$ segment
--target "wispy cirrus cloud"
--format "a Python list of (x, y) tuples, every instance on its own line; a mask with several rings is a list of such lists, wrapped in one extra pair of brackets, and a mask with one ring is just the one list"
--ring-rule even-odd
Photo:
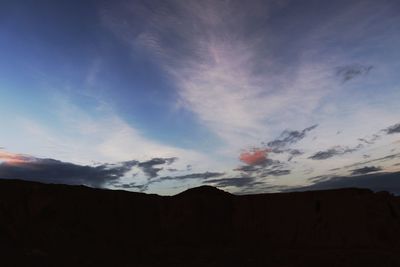
[[(380, 77), (384, 71), (397, 73), (396, 66), (388, 60), (372, 56), (378, 52), (375, 47), (389, 47), (397, 42), (388, 28), (400, 21), (391, 10), (396, 4), (381, 5), (371, 1), (355, 1), (326, 7), (322, 4), (313, 6), (318, 12), (297, 13), (296, 5), (280, 5), (275, 1), (252, 0), (248, 2), (238, 1), (191, 1), (141, 1), (122, 1), (101, 11), (101, 18), (105, 26), (136, 53), (145, 53), (164, 73), (176, 93), (175, 106), (190, 111), (201, 124), (221, 139), (222, 147), (207, 161), (206, 166), (222, 164), (221, 159), (225, 157), (233, 157), (236, 162), (230, 161), (224, 168), (228, 169), (237, 163), (237, 156), (242, 148), (252, 147), (264, 140), (272, 140), (268, 146), (258, 146), (241, 157), (249, 174), (255, 176), (258, 182), (266, 182), (268, 175), (281, 174), (278, 179), (283, 179), (290, 174), (297, 179), (297, 169), (303, 166), (325, 173), (323, 164), (311, 157), (328, 157), (330, 162), (343, 166), (342, 158), (354, 163), (365, 149), (379, 145), (378, 139), (364, 138), (366, 134), (375, 133), (398, 119), (398, 109), (389, 110), (386, 106), (371, 105), (376, 95), (363, 94), (359, 92), (374, 92), (382, 86), (371, 81)], [(295, 14), (300, 14), (296, 19), (283, 20), (279, 14)], [(182, 161), (186, 156), (182, 152), (172, 155), (164, 155), (156, 157), (179, 157)], [(137, 151), (158, 151), (145, 146)], [(331, 137), (337, 130), (343, 130), (342, 135)], [(281, 154), (267, 151), (271, 148), (276, 152), (286, 150)], [(158, 175), (170, 177), (160, 170)], [(374, 145), (357, 139), (361, 137)], [(390, 20), (381, 19), (391, 14)], [(296, 160), (287, 162), (294, 155)], [(204, 172), (215, 169), (208, 167)], [(250, 167), (258, 167), (253, 172)], [(194, 173), (203, 173), (195, 169)], [(311, 137), (319, 137), (316, 141)]]
[[(156, 8), (138, 4), (125, 5), (125, 11), (116, 10), (103, 13), (103, 21), (118, 36), (136, 48), (142, 47), (151, 53), (174, 81), (179, 98), (178, 105), (195, 113), (202, 123), (220, 137), (232, 149), (238, 149), (272, 131), (268, 125), (279, 124), (280, 128), (284, 119), (310, 114), (321, 98), (328, 93), (328, 81), (331, 80), (332, 72), (325, 64), (306, 60), (295, 64), (295, 69), (284, 64), (272, 65), (273, 48), (269, 43), (274, 36), (269, 35), (268, 30), (258, 30), (251, 33), (244, 26), (249, 24), (248, 18), (263, 21), (272, 8), (281, 8), (273, 2), (253, 1), (251, 5), (244, 5), (238, 2), (194, 1), (171, 1)], [(147, 26), (130, 28), (136, 20), (129, 17), (143, 17), (138, 10), (146, 15), (144, 19)], [(115, 16), (122, 16), (125, 20), (125, 24), (119, 23)], [(266, 56), (260, 61), (260, 53)], [(269, 49), (269, 53), (261, 52)]]

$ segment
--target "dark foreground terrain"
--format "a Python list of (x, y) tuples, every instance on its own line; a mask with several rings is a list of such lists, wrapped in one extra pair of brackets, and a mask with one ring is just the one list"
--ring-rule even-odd
[(364, 189), (346, 189), (322, 191), (236, 196), (211, 187), (194, 188), (172, 197), (117, 191), (94, 189), (78, 186), (53, 185), (11, 180), (0, 180), (0, 266), (214, 266), (352, 266), (400, 266), (400, 199), (385, 192), (377, 193)]

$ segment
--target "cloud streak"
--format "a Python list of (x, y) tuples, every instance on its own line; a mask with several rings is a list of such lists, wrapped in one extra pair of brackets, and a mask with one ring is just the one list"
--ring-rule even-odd
[(285, 191), (295, 191), (318, 190), (330, 189), (345, 188), (350, 188), (348, 187), (357, 188), (367, 188), (376, 191), (387, 191), (395, 194), (400, 196), (400, 172), (394, 172), (392, 173), (385, 173), (367, 174), (355, 176), (325, 177), (323, 179), (309, 186), (297, 188), (292, 188)]
[(278, 139), (271, 141), (267, 143), (268, 147), (272, 148), (274, 150), (272, 151), (277, 150), (278, 152), (283, 149), (288, 147), (288, 146), (298, 142), (306, 137), (306, 134), (311, 131), (317, 127), (318, 127), (318, 124), (316, 124), (304, 129), (301, 131), (295, 131), (287, 130), (283, 131)]
[(139, 163), (136, 161), (127, 161), (116, 164), (103, 164), (96, 166), (80, 165), (61, 161), (53, 159), (38, 158), (29, 156), (20, 157), (19, 156), (13, 157), (9, 155), (6, 159), (11, 159), (0, 164), (0, 178), (5, 179), (18, 179), (36, 181), (47, 183), (55, 183), (77, 185), (85, 185), (95, 187), (104, 187), (107, 183), (115, 181), (126, 175), (132, 168)]
[(211, 179), (203, 182), (203, 184), (210, 184), (214, 186), (222, 188), (229, 187), (234, 187), (241, 188), (248, 187), (252, 187), (262, 183), (255, 181), (257, 180), (253, 177), (238, 177), (234, 178)]
[(317, 152), (308, 158), (315, 160), (325, 160), (333, 157), (355, 152), (363, 147), (364, 146), (360, 144), (355, 147), (352, 148), (339, 146), (334, 147), (327, 150)]
[(337, 67), (337, 71), (336, 72), (337, 76), (341, 79), (343, 83), (351, 80), (359, 76), (366, 75), (373, 69), (373, 66), (371, 65), (351, 64), (353, 65), (349, 65)]
[(360, 175), (369, 173), (374, 172), (380, 171), (383, 169), (380, 167), (370, 166), (367, 166), (357, 169), (352, 170), (352, 175)]
[(400, 123), (398, 124), (396, 124), (391, 126), (386, 129), (385, 130), (387, 134), (393, 134), (400, 133)]

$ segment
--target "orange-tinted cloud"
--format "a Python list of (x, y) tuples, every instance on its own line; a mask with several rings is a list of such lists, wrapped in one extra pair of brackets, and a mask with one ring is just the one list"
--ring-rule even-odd
[(267, 155), (270, 150), (268, 149), (254, 149), (251, 151), (246, 151), (242, 153), (241, 152), (240, 159), (241, 161), (249, 165), (256, 165), (261, 164), (267, 160)]
[(31, 157), (19, 154), (12, 153), (4, 151), (0, 151), (0, 161), (3, 161), (7, 163), (8, 164), (18, 164), (32, 161), (32, 159)]

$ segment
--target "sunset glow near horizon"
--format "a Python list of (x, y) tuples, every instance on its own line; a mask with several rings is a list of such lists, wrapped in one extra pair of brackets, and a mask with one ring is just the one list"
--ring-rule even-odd
[(400, 181), (384, 178), (400, 171), (400, 2), (394, 0), (374, 1), (206, 0), (128, 1), (17, 1), (0, 2), (0, 178), (83, 185), (170, 195), (192, 187), (207, 184), (238, 194), (287, 191), (303, 188), (334, 188), (340, 186), (357, 186), (400, 193)]

